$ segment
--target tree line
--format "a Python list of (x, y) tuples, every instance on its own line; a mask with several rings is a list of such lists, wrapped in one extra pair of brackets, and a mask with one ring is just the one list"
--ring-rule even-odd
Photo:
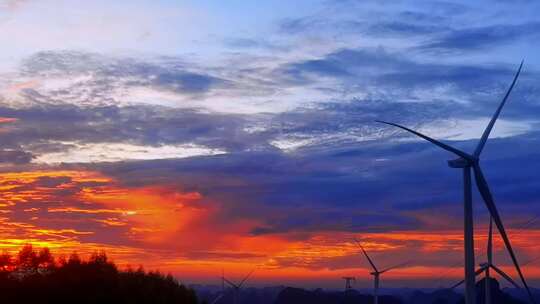
[(82, 259), (76, 252), (67, 257), (62, 256), (56, 259), (47, 247), (37, 250), (30, 245), (24, 245), (15, 256), (5, 251), (0, 256), (0, 303), (80, 303), (85, 304), (130, 303), (141, 304), (146, 303), (197, 304), (198, 300), (194, 291), (181, 284), (171, 274), (165, 275), (156, 270), (147, 272), (140, 266), (135, 270), (129, 267), (122, 271), (113, 262), (109, 260), (105, 252), (95, 252), (86, 260)]

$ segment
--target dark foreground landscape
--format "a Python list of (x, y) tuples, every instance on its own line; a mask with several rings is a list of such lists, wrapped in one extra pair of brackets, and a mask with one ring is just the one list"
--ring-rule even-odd
[[(327, 291), (320, 289), (310, 290), (288, 287), (268, 287), (266, 288), (247, 288), (241, 292), (238, 303), (243, 304), (253, 303), (262, 304), (290, 304), (299, 303), (322, 304), (369, 304), (373, 303), (373, 298), (370, 294), (361, 293), (355, 290), (343, 291)], [(464, 303), (463, 294), (447, 289), (441, 289), (433, 291), (425, 291), (406, 289), (402, 290), (394, 290), (393, 295), (384, 295), (379, 297), (379, 304), (460, 304)], [(515, 289), (500, 289), (496, 280), (492, 279), (492, 296), (493, 304), (513, 304), (528, 303), (526, 299), (526, 295), (523, 291)], [(201, 287), (196, 287), (202, 302), (211, 303), (219, 297), (219, 292), (210, 292)], [(484, 281), (482, 280), (477, 283), (477, 303), (485, 303), (484, 298)], [(233, 296), (232, 291), (226, 292), (224, 296), (214, 303), (233, 303)], [(540, 290), (534, 291), (536, 301), (540, 301)]]
[[(75, 252), (68, 257), (62, 256), (55, 258), (47, 248), (36, 250), (30, 245), (25, 245), (15, 256), (4, 252), (0, 257), (0, 287), (1, 303), (136, 303), (229, 304), (295, 304), (299, 303), (322, 304), (374, 303), (371, 295), (351, 289), (347, 291), (332, 291), (319, 289), (309, 290), (284, 286), (260, 288), (246, 288), (239, 291), (237, 302), (234, 298), (236, 292), (231, 289), (223, 290), (219, 287), (193, 285), (189, 287), (182, 285), (172, 275), (164, 275), (156, 271), (146, 271), (141, 267), (135, 270), (130, 268), (120, 270), (107, 256), (104, 252), (92, 254), (88, 260), (83, 260)], [(396, 289), (389, 295), (379, 296), (379, 304), (458, 304), (464, 302), (461, 294), (449, 289), (441, 289), (429, 292), (409, 289)], [(491, 286), (494, 304), (512, 304), (527, 303), (524, 299), (527, 294), (515, 289), (500, 289), (498, 282), (493, 279)], [(477, 282), (477, 303), (484, 303), (484, 280)], [(540, 291), (534, 290), (536, 300), (540, 302)]]

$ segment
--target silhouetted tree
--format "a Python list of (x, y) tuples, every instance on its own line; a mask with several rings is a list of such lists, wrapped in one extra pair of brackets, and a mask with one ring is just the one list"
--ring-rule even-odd
[(1, 255), (0, 253), (0, 272), (7, 272), (11, 270), (14, 264), (13, 263), (12, 256), (7, 251), (3, 251)]
[(132, 303), (136, 304), (151, 303), (194, 304), (198, 303), (195, 292), (178, 283), (172, 275), (164, 275), (159, 272), (145, 272), (141, 266), (136, 272), (129, 268), (125, 271), (120, 271), (114, 263), (109, 260), (105, 252), (97, 252), (91, 255), (87, 261), (82, 260), (76, 253), (71, 254), (68, 259), (61, 257), (56, 262), (48, 248), (41, 248), (38, 253), (31, 245), (25, 245), (19, 252), (14, 260), (10, 254), (5, 252), (0, 255), (0, 303), (53, 303), (57, 304), (70, 303), (92, 304), (96, 303)]
[(38, 254), (36, 252), (33, 248), (31, 244), (25, 244), (22, 249), (18, 252), (16, 265), (18, 271), (23, 273), (25, 275), (32, 274), (36, 272), (39, 264)]

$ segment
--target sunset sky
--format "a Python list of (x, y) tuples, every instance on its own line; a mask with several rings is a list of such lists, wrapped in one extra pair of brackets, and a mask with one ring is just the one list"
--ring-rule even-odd
[[(185, 283), (218, 284), (222, 269), (233, 280), (257, 268), (251, 284), (262, 286), (281, 284), (309, 287), (342, 287), (342, 276), (357, 276), (357, 287), (371, 287), (370, 269), (353, 240), (360, 239), (381, 268), (410, 260), (410, 264), (383, 277), (382, 287), (446, 287), (463, 276), (461, 171), (448, 168), (446, 161), (454, 156), (406, 134), (374, 122), (375, 118), (404, 124), (471, 152), (523, 58), (526, 66), (483, 154), (483, 168), (525, 274), (533, 287), (540, 287), (540, 190), (540, 41), (539, 2), (531, 0), (433, 1), (364, 0), (226, 1), (135, 1), (0, 0), (0, 250), (17, 251), (24, 243), (50, 247), (55, 255), (105, 250), (120, 266), (130, 265), (170, 272)], [(477, 264), (483, 261), (488, 220), (486, 208), (474, 191)], [(516, 275), (497, 235), (495, 263)]]

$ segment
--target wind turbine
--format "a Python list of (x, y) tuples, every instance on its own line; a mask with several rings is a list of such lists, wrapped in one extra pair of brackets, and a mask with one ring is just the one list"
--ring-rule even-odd
[(225, 295), (224, 293), (220, 293), (211, 303), (211, 304), (215, 304)]
[(373, 295), (374, 299), (374, 304), (378, 304), (378, 294), (380, 279), (380, 275), (393, 269), (406, 265), (408, 262), (407, 263), (403, 263), (390, 267), (380, 271), (378, 269), (373, 262), (359, 241), (355, 239), (355, 241), (362, 251), (371, 266), (373, 270), (370, 274), (374, 276), (374, 291)]
[[(480, 264), (480, 268), (475, 272), (476, 277), (477, 276), (483, 273), (485, 274), (485, 304), (491, 304), (490, 272), (491, 268), (492, 269), (516, 288), (521, 289), (521, 288), (510, 276), (503, 272), (503, 271), (493, 264), (492, 239), (492, 219), (490, 218), (487, 247), (487, 262)], [(464, 279), (451, 287), (453, 289), (459, 286), (464, 283)]]
[(222, 269), (221, 284), (222, 288), (220, 293), (219, 294), (211, 303), (212, 304), (216, 304), (225, 294), (225, 282), (224, 269)]
[(474, 237), (471, 180), (471, 168), (473, 169), (477, 187), (502, 238), (521, 280), (529, 295), (531, 302), (535, 302), (518, 263), (498, 211), (495, 204), (487, 182), (482, 172), (479, 162), (479, 158), (493, 127), (503, 108), (520, 74), (523, 65), (522, 61), (509, 88), (485, 130), (473, 154), (467, 153), (436, 140), (418, 132), (398, 124), (382, 121), (377, 121), (379, 122), (400, 128), (426, 140), (434, 144), (443, 149), (456, 154), (459, 158), (448, 161), (448, 165), (452, 168), (459, 168), (463, 169), (464, 188), (464, 236), (465, 258), (465, 303), (469, 304), (473, 304), (475, 300)]
[(238, 283), (236, 284), (232, 282), (223, 276), (222, 278), (226, 283), (230, 285), (233, 290), (233, 303), (236, 304), (238, 303), (239, 299), (239, 294), (241, 289), (243, 285), (252, 274), (255, 270), (254, 268), (253, 270)]

